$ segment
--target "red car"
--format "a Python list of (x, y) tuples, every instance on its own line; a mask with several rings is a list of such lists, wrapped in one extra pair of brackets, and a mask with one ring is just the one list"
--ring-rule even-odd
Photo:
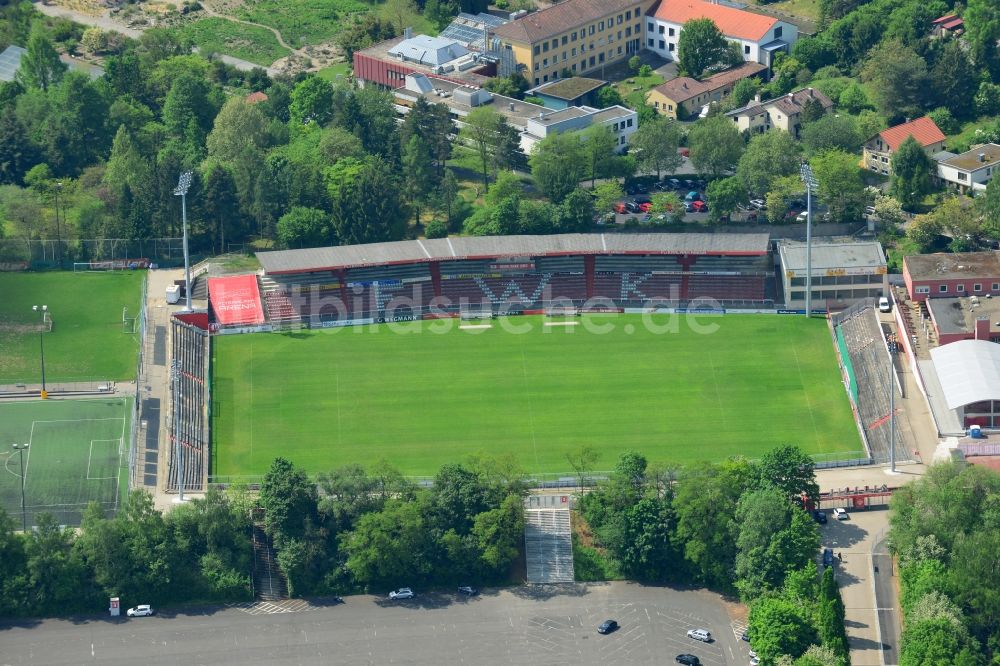
[(692, 206), (692, 211), (701, 213), (702, 212), (707, 212), (708, 208), (706, 203), (703, 201), (698, 200), (691, 202)]
[(616, 202), (613, 206), (614, 212), (618, 214), (624, 214), (628, 212), (626, 208), (625, 202)]
[(645, 213), (649, 213), (652, 207), (652, 203), (641, 203), (640, 205), (639, 203), (639, 208), (640, 212)]

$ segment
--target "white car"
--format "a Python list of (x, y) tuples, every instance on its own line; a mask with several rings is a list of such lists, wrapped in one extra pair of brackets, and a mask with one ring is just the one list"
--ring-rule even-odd
[(154, 609), (149, 605), (139, 605), (135, 607), (128, 609), (126, 613), (128, 617), (138, 617), (151, 616), (155, 614)]
[(879, 311), (887, 313), (891, 312), (892, 308), (891, 301), (886, 297), (884, 296), (879, 298), (878, 303), (878, 307)]
[(403, 587), (398, 590), (389, 592), (389, 599), (394, 600), (401, 600), (410, 599), (414, 598), (415, 594), (411, 589), (407, 587)]
[(846, 510), (842, 508), (836, 508), (832, 510), (834, 515), (837, 520), (847, 520), (849, 516)]
[(711, 635), (709, 631), (704, 629), (692, 629), (687, 631), (687, 637), (707, 643), (712, 641)]

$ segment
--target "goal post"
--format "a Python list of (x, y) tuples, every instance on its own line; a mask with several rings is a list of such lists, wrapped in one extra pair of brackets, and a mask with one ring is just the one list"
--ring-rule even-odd
[(551, 306), (544, 309), (545, 316), (552, 317), (571, 317), (580, 316), (580, 309), (574, 306)]
[(464, 321), (475, 320), (485, 320), (494, 318), (494, 313), (490, 310), (462, 310), (460, 313), (460, 319)]

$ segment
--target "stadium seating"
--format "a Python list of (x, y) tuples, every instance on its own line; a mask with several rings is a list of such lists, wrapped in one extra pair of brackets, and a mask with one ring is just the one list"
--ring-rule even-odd
[(586, 279), (584, 274), (580, 273), (578, 274), (555, 274), (550, 277), (543, 297), (549, 300), (568, 300), (576, 302), (581, 302), (587, 300)]

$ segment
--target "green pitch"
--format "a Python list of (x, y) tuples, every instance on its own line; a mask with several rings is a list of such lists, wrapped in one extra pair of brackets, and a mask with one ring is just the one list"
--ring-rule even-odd
[[(468, 454), (510, 452), (532, 473), (571, 473), (565, 454), (587, 443), (601, 452), (597, 470), (610, 469), (622, 451), (637, 450), (653, 461), (681, 463), (741, 454), (753, 458), (778, 445), (794, 442), (812, 454), (846, 453), (845, 458), (862, 456), (862, 448), (839, 372), (830, 333), (824, 320), (790, 316), (732, 315), (697, 320), (719, 327), (713, 334), (696, 334), (680, 316), (676, 332), (651, 333), (640, 315), (602, 315), (588, 321), (612, 326), (609, 333), (589, 332), (579, 317), (575, 326), (547, 326), (543, 317), (524, 317), (508, 320), (511, 326), (530, 326), (531, 330), (520, 335), (503, 330), (499, 320), (490, 321), (491, 328), (460, 330), (458, 321), (425, 322), (282, 334), (221, 336), (214, 339), (213, 424), (213, 475), (262, 474), (275, 456), (284, 456), (314, 474), (351, 462), (371, 464), (383, 457), (410, 475), (432, 475), (443, 463), (463, 461)], [(448, 325), (451, 331), (436, 335), (432, 330)], [(669, 316), (657, 315), (654, 321), (663, 324)], [(411, 332), (395, 334), (390, 325)]]
[(112, 272), (86, 272), (0, 273), (0, 365), (0, 384), (19, 382), (40, 383), (40, 358), (38, 325), (41, 317), (31, 309), (33, 305), (47, 305), (53, 321), (53, 330), (44, 333), (46, 372), (48, 382), (83, 380), (134, 380), (139, 335), (123, 332), (123, 307), (127, 307), (130, 318), (138, 315), (144, 271), (117, 271)]
[(20, 485), (21, 455), (8, 444), (30, 444), (23, 454), (25, 489), (25, 502), (29, 524), (36, 514), (47, 511), (54, 514), (60, 524), (79, 525), (83, 510), (90, 501), (98, 502), (107, 510), (116, 509), (120, 495), (127, 486), (127, 442), (131, 419), (131, 398), (108, 398), (97, 400), (58, 400), (0, 403), (0, 441), (6, 444), (0, 448), (0, 506), (21, 525)]

